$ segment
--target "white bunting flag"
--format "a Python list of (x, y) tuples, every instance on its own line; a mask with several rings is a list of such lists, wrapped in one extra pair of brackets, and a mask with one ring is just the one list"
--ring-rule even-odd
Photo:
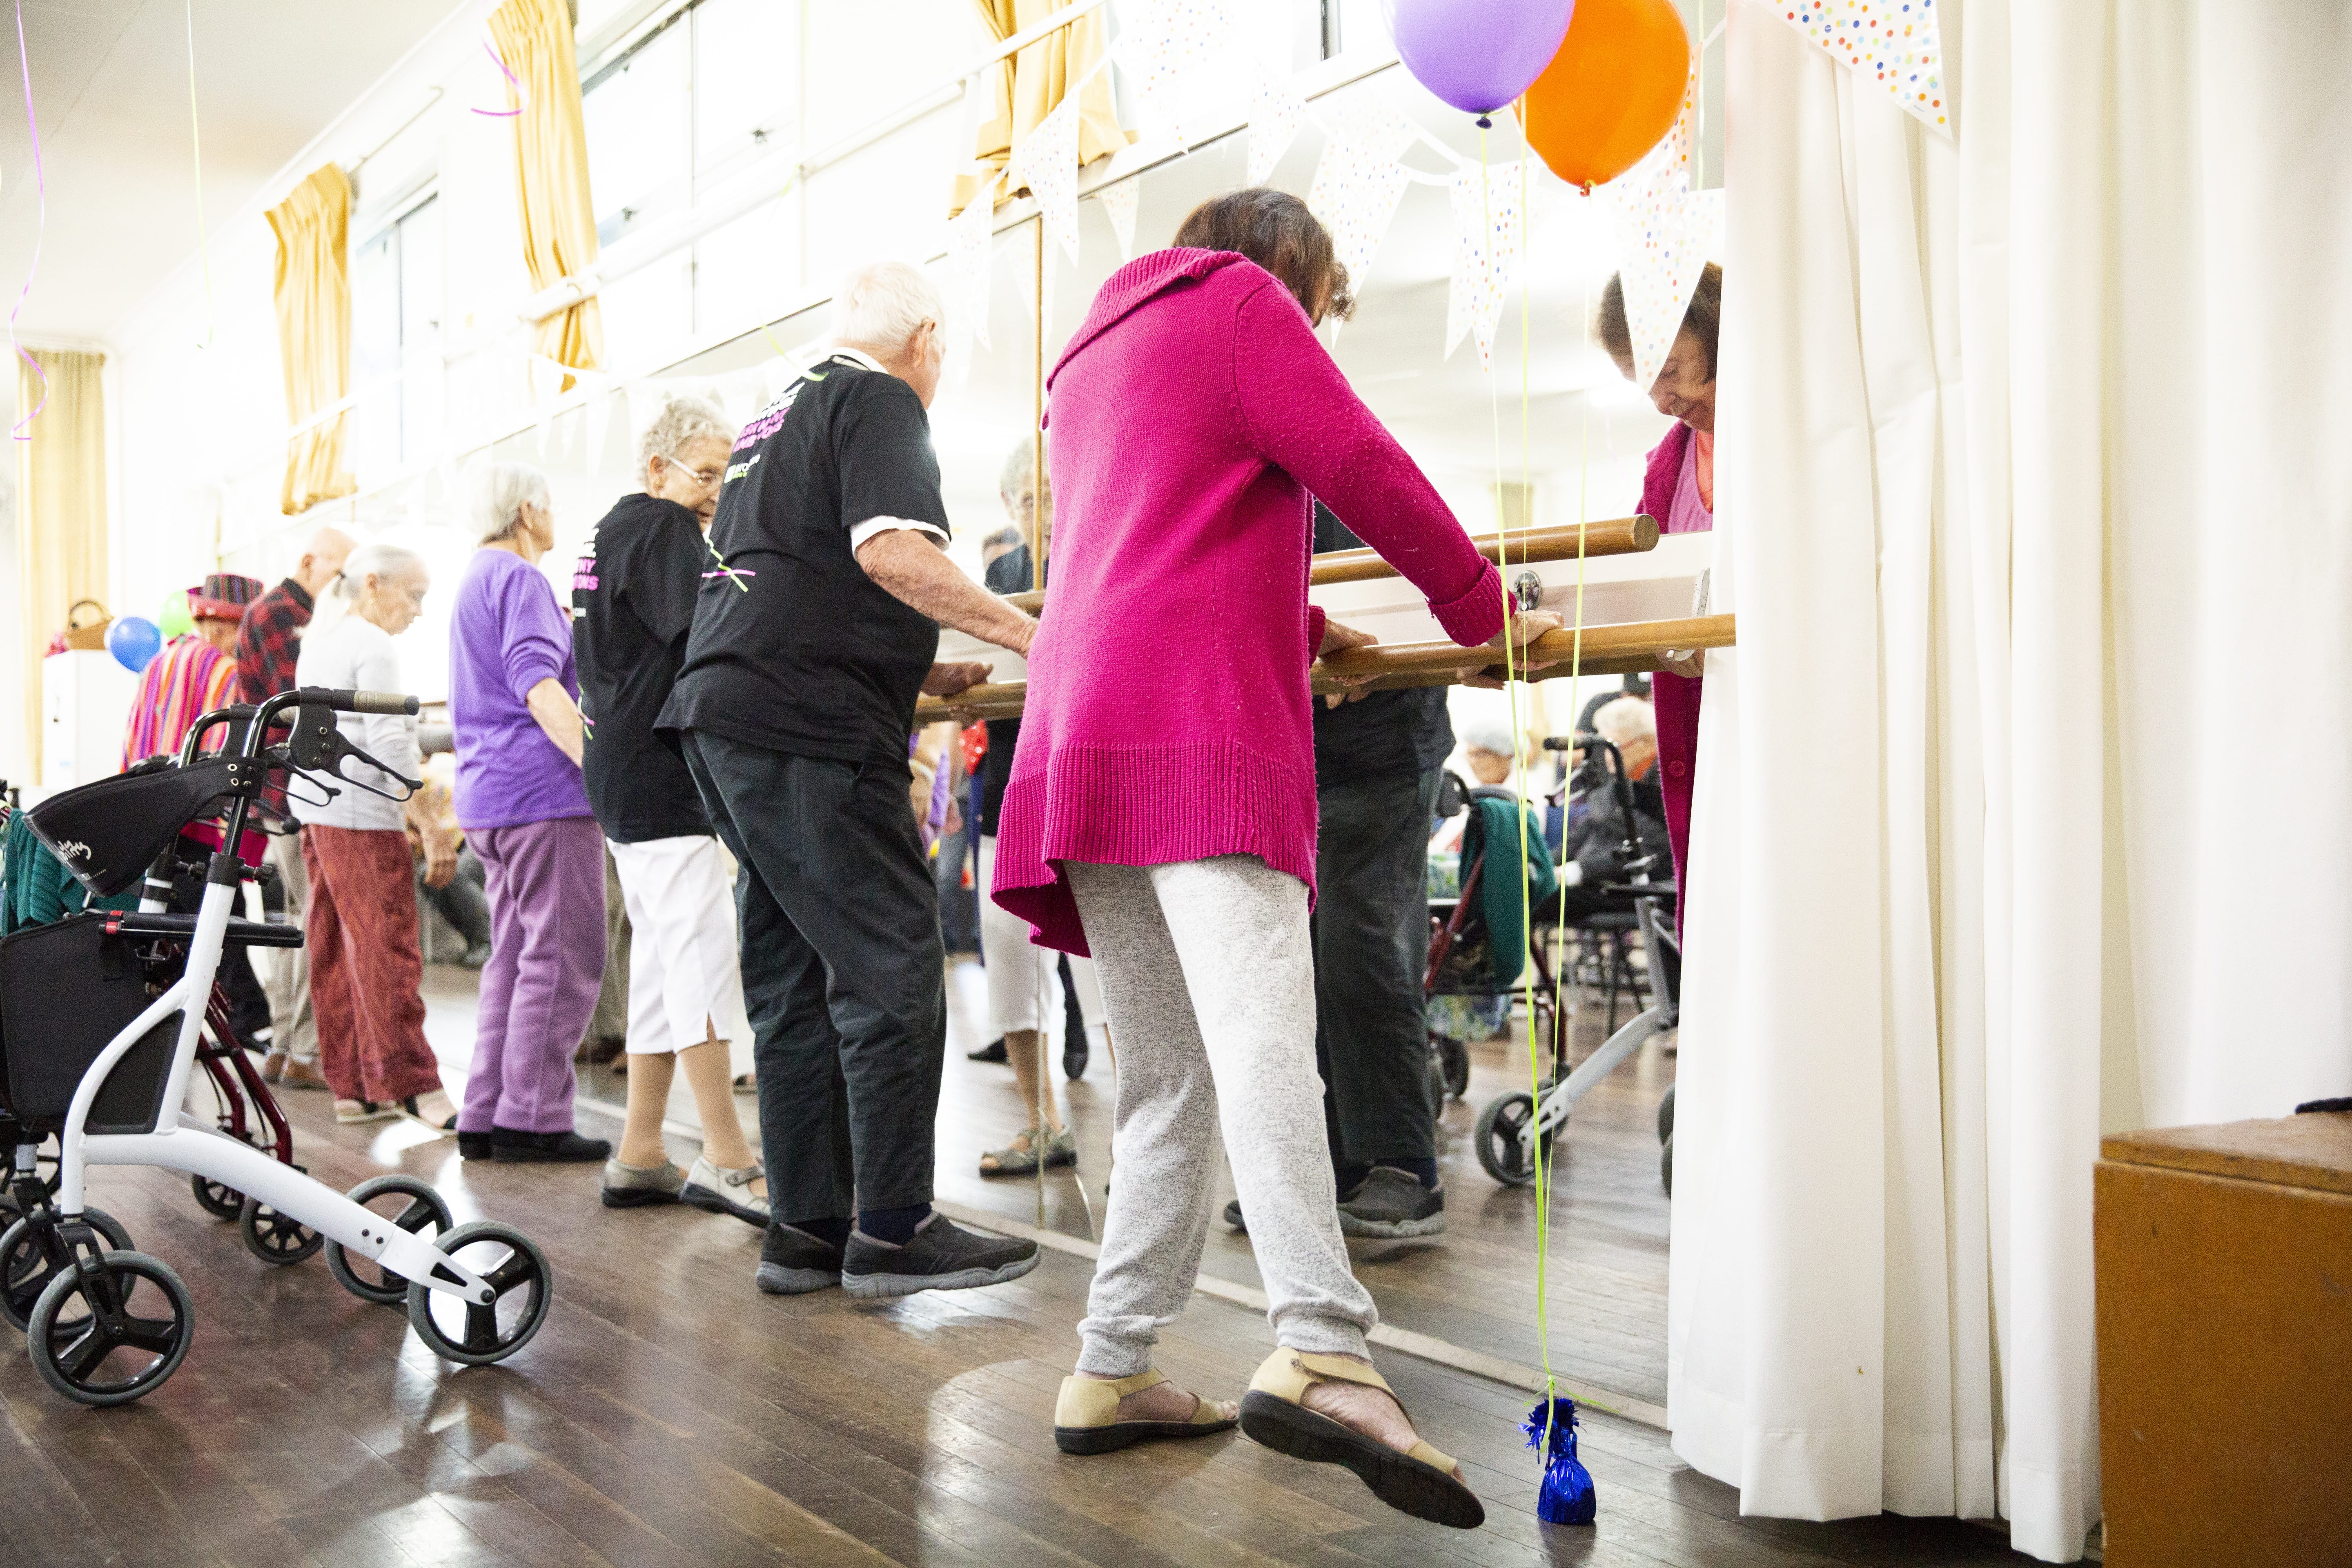
[(1231, 0), (1146, 0), (1124, 13), (1122, 30), (1109, 49), (1150, 118), (1162, 122), (1180, 139), (1181, 83), (1192, 70), (1226, 57), (1233, 46), (1235, 16)]
[(1251, 104), (1248, 142), (1248, 184), (1254, 187), (1265, 184), (1285, 152), (1290, 147), (1307, 116), (1307, 104), (1286, 78), (1261, 66)]
[(1113, 231), (1123, 263), (1132, 258), (1140, 183), (1135, 178), (1127, 178), (1099, 189), (1095, 195)]
[(1662, 146), (1635, 168), (1601, 189), (1615, 234), (1635, 367), (1635, 385), (1646, 392), (1652, 386), (1675, 339), (1704, 266), (1706, 205), (1692, 199), (1671, 146)]
[(593, 390), (583, 402), (582, 412), (583, 426), (583, 446), (588, 471), (593, 476), (601, 477), (600, 467), (613, 402), (610, 388)]
[(1859, 79), (1873, 82), (1925, 125), (1951, 136), (1950, 110), (1941, 77), (1942, 58), (1937, 0), (1790, 0), (1776, 6), (1797, 29), (1853, 70)]
[(1079, 253), (1076, 200), (1079, 93), (1068, 93), (1013, 152), (1005, 173), (1011, 190), (1028, 188), (1037, 201), (1049, 233), (1076, 262)]
[(1412, 176), (1391, 152), (1384, 153), (1362, 142), (1336, 137), (1326, 147), (1308, 194), (1307, 205), (1331, 233), (1338, 256), (1354, 287), (1360, 289), (1369, 274), (1370, 265)]
[(947, 257), (949, 311), (959, 333), (967, 332), (984, 348), (989, 347), (989, 300), (996, 182), (992, 179), (949, 225)]
[(1491, 365), (1494, 342), (1506, 291), (1517, 267), (1524, 231), (1518, 163), (1458, 169), (1449, 182), (1454, 243), (1444, 348), (1448, 359), (1465, 334), (1475, 334), (1483, 363)]

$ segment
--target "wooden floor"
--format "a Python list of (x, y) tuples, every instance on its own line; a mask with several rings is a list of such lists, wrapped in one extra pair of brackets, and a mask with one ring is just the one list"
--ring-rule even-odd
[[(835, 1291), (783, 1300), (751, 1289), (757, 1233), (737, 1221), (680, 1209), (607, 1211), (595, 1205), (593, 1169), (469, 1164), (420, 1128), (335, 1128), (321, 1095), (289, 1094), (304, 1161), (337, 1187), (395, 1167), (436, 1181), (461, 1219), (490, 1214), (525, 1226), (551, 1257), (558, 1300), (540, 1338), (504, 1367), (459, 1371), (427, 1354), (398, 1313), (346, 1296), (318, 1262), (273, 1268), (196, 1208), (184, 1182), (151, 1170), (94, 1173), (92, 1196), (184, 1277), (198, 1305), (194, 1347), (175, 1378), (137, 1406), (93, 1413), (57, 1399), (17, 1353), (0, 1358), (0, 1563), (513, 1564), (1042, 1563), (1928, 1564), (2018, 1562), (1994, 1532), (1953, 1521), (1862, 1521), (1826, 1526), (1739, 1519), (1734, 1492), (1687, 1469), (1652, 1428), (1595, 1414), (1583, 1444), (1601, 1497), (1597, 1527), (1553, 1530), (1532, 1517), (1536, 1471), (1516, 1432), (1524, 1394), (1393, 1352), (1381, 1363), (1434, 1443), (1461, 1458), (1489, 1513), (1481, 1531), (1454, 1532), (1391, 1514), (1342, 1470), (1294, 1464), (1235, 1435), (1087, 1460), (1058, 1456), (1049, 1433), (1055, 1388), (1074, 1360), (1088, 1266), (1060, 1251), (1013, 1286), (859, 1304)], [(1643, 1389), (1662, 1357), (1664, 1219), (1646, 1117), (1672, 1062), (1631, 1063), (1579, 1122), (1555, 1259), (1555, 1357)], [(1478, 1173), (1463, 1146), (1485, 1083), (1448, 1113), (1452, 1230), (1442, 1245), (1366, 1248), (1357, 1258), (1390, 1320), (1508, 1355), (1532, 1352), (1527, 1208)], [(1034, 1218), (1034, 1190), (970, 1176), (972, 1157), (1015, 1125), (1009, 1073), (961, 1060), (979, 993), (958, 973), (959, 1033), (941, 1114), (941, 1196)], [(1259, 1315), (1201, 1296), (1161, 1346), (1170, 1375), (1213, 1394), (1236, 1394), (1272, 1342)], [(1097, 1222), (1108, 1075), (1101, 1063), (1071, 1090)], [(445, 1058), (462, 1058), (466, 977), (435, 970), (432, 1033)], [(1253, 1280), (1245, 1243), (1217, 1227), (1210, 1271)], [(1060, 1184), (1048, 1220), (1082, 1236), (1088, 1217), (1075, 1183)], [(1490, 1083), (1507, 1069), (1499, 1045), (1479, 1065)]]

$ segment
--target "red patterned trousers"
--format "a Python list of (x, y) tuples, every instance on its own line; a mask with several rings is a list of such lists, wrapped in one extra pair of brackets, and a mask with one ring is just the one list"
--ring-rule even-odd
[(424, 1035), (425, 1010), (420, 993), (422, 973), (412, 856), (405, 834), (397, 830), (351, 829), (312, 825), (301, 829), (301, 848), (310, 882), (310, 901), (305, 921), (320, 1068), (338, 1098), (389, 1103), (441, 1088), (437, 1063)]

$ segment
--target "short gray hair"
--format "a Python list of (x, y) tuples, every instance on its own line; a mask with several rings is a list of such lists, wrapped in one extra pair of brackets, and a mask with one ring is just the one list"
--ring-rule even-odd
[(1022, 494), (1031, 483), (1034, 468), (1035, 437), (1024, 436), (1009, 452), (1000, 472), (1000, 498), (1008, 502)]
[(415, 551), (387, 542), (372, 541), (356, 545), (347, 559), (338, 584), (337, 596), (348, 603), (355, 602), (367, 578), (372, 575), (381, 578), (429, 579), (429, 567), (425, 558)]
[(488, 544), (510, 537), (520, 522), (521, 510), (525, 505), (551, 506), (551, 496), (546, 474), (535, 466), (516, 462), (494, 462), (483, 466), (474, 483), (470, 515), (478, 543)]
[(1465, 725), (1461, 740), (1465, 749), (1485, 752), (1507, 759), (1514, 756), (1517, 750), (1511, 727), (1507, 722), (1496, 720), (1479, 720)]
[(1636, 739), (1656, 742), (1655, 712), (1650, 703), (1633, 696), (1624, 696), (1609, 702), (1598, 710), (1593, 721), (1596, 731), (1622, 750)]
[(900, 350), (926, 322), (939, 324), (944, 321), (944, 307), (939, 292), (921, 269), (902, 261), (880, 261), (863, 265), (842, 278), (832, 300), (833, 336), (837, 343), (891, 353)]
[(688, 443), (702, 437), (716, 437), (723, 447), (732, 447), (738, 430), (717, 405), (703, 397), (675, 394), (665, 400), (638, 438), (638, 463), (641, 473), (656, 455), (675, 462), (677, 454)]

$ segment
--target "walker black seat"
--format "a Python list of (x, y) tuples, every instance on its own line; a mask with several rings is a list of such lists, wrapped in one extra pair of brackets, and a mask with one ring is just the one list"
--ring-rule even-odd
[(110, 898), (135, 884), (187, 825), (204, 816), (207, 807), (237, 786), (241, 775), (256, 773), (261, 764), (229, 756), (203, 758), (186, 766), (121, 774), (61, 792), (26, 811), (33, 833), (96, 899)]
[[(154, 984), (132, 934), (109, 931), (110, 921), (121, 918), (106, 911), (89, 911), (0, 938), (0, 1085), (8, 1114), (29, 1126), (54, 1126), (63, 1121), (83, 1075), (116, 1036), (144, 1012), (163, 987)], [(142, 1132), (155, 1126), (171, 1066), (179, 1015), (163, 1018), (116, 1066), (95, 1100), (86, 1130), (93, 1133)]]

